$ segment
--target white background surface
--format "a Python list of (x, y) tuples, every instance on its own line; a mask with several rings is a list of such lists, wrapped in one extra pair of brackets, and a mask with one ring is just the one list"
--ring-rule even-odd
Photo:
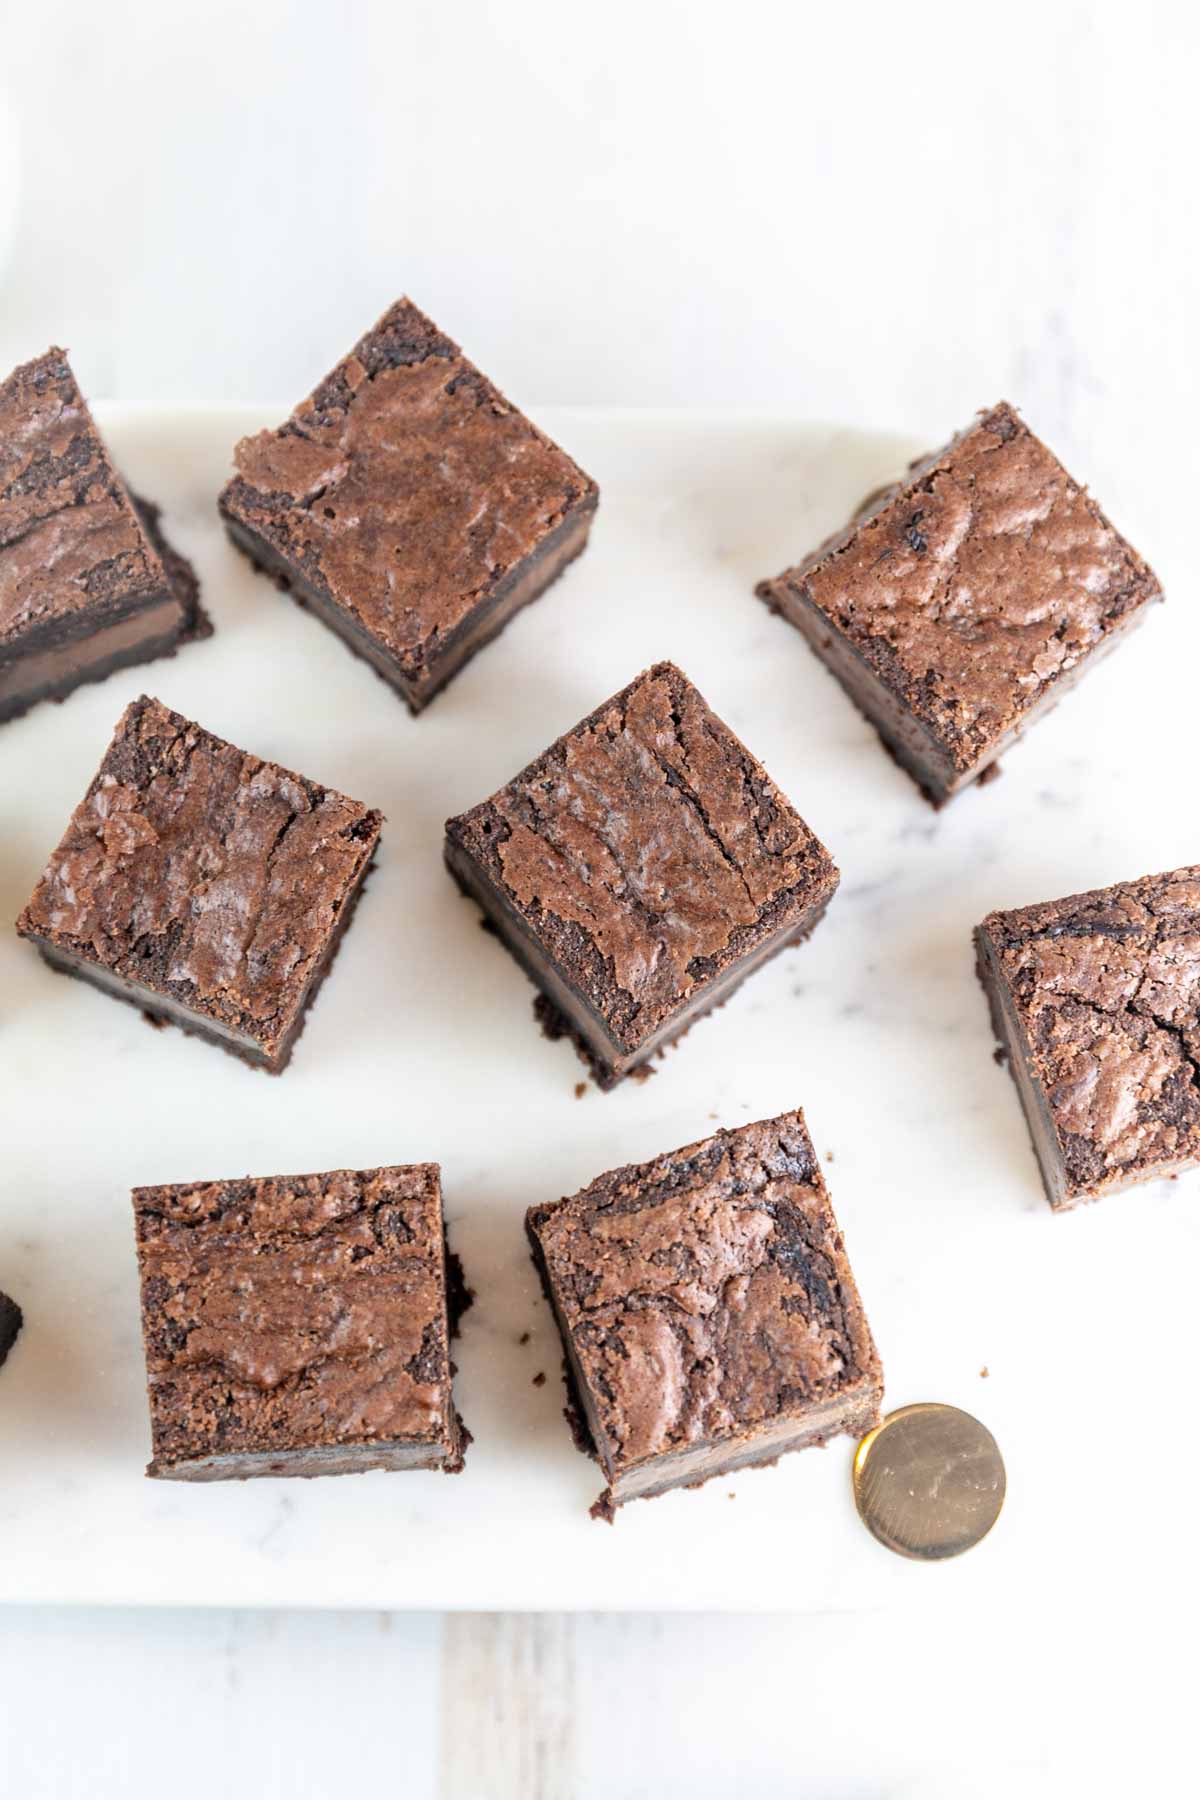
[[(1180, 531), (1192, 502), (1200, 276), (1194, 229), (1196, 17), (1171, 5), (876, 8), (612, 4), (600, 15), (545, 5), (90, 7), (47, 0), (6, 17), (0, 79), (23, 130), (22, 216), (0, 291), (0, 361), (66, 341), (92, 394), (142, 401), (290, 401), (400, 288), (410, 289), (520, 401), (731, 406), (890, 428), (930, 441), (1005, 392), (1094, 487), (1167, 578), (1177, 608), (1192, 605), (1195, 576)], [(1088, 1436), (1067, 1394), (1056, 1471), (1118, 1490), (1088, 1595), (1079, 1579), (933, 1620), (903, 1611), (802, 1621), (454, 1621), (247, 1615), (7, 1613), (0, 1642), (4, 1787), (41, 1795), (155, 1792), (168, 1765), (181, 1795), (221, 1781), (264, 1794), (329, 1791), (349, 1763), (384, 1791), (498, 1794), (729, 1793), (741, 1767), (759, 1792), (842, 1796), (1183, 1791), (1185, 1647), (1163, 1622), (1170, 1601), (1184, 1626), (1195, 1603), (1194, 1569), (1167, 1561), (1191, 1536), (1164, 1429), (1128, 1449), (1128, 1418)], [(1049, 876), (1088, 860), (1088, 880), (1122, 875), (1146, 821), (1117, 810), (1104, 843), (1076, 842), (1059, 818), (1031, 844)], [(1068, 1243), (1075, 1221), (1049, 1220), (1039, 1238), (1071, 1277), (1075, 1244), (1111, 1231), (1100, 1208)], [(1113, 659), (1114, 694), (1158, 663), (1148, 635)], [(1155, 1252), (1155, 1204), (1112, 1201), (1138, 1229), (1135, 1268)], [(1111, 1339), (1130, 1333), (1130, 1307), (1113, 1295)], [(1028, 1166), (1014, 1178), (1012, 1206), (1033, 1209)], [(1187, 665), (1173, 666), (1175, 706), (1190, 706)]]

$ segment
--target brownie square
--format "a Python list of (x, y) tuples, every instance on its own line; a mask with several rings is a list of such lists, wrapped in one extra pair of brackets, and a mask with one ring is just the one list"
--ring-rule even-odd
[(281, 427), (242, 441), (235, 450), (236, 474), (220, 496), (220, 509), (234, 543), (285, 586), (387, 680), (416, 712), (522, 607), (538, 597), (585, 546), (599, 495), (595, 484), (570, 458), (518, 411), (409, 300), (396, 303)]
[(438, 1165), (423, 1165), (140, 1188), (133, 1193), (153, 1454), (148, 1475), (185, 1480), (352, 1473), (368, 1469), (461, 1469), (465, 1435), (451, 1395), (446, 1252)]
[(208, 634), (211, 628), (199, 605), (199, 587), (190, 564), (167, 545), (158, 524), (158, 509), (130, 494), (115, 470), (63, 352), (54, 347), (43, 356), (16, 369), (0, 386), (0, 722), (16, 717), (43, 698), (61, 699), (82, 683), (99, 680), (115, 669), (173, 652), (183, 641)]
[(902, 482), (871, 497), (850, 524), (794, 567), (758, 586), (758, 595), (795, 625), (935, 806), (941, 804), (986, 772), (1006, 748), (1136, 624), (1162, 592), (1152, 571), (1009, 405), (1001, 403), (936, 453), (916, 463)]
[(353, 800), (233, 746), (143, 695), (121, 717), (99, 770), (16, 925), (54, 968), (77, 975), (156, 1017), (177, 1023), (273, 1073), (283, 1069), (357, 900), (379, 838), (382, 816)]
[(6, 1294), (0, 1291), (0, 1366), (5, 1362), (23, 1326), (23, 1315), (20, 1306)]
[(570, 1379), (609, 1486), (593, 1510), (606, 1517), (622, 1503), (760, 1464), (841, 1433), (861, 1434), (877, 1423), (882, 1395), (882, 1370), (801, 1111), (716, 1134), (645, 1164), (616, 1169), (568, 1199), (528, 1211), (526, 1229), (563, 1337)]
[(1142, 1181), (1174, 1174), (1200, 1163), (1200, 867), (1186, 867), (1054, 901), (990, 914), (975, 933), (980, 976), (990, 1002), (993, 1023), (1018, 1088), (1050, 1203), (1059, 1210)]
[(539, 1012), (551, 1034), (570, 1033), (602, 1087), (609, 1087), (722, 1000), (758, 965), (814, 929), (838, 884), (838, 873), (828, 853), (754, 758), (675, 665), (660, 662), (563, 736), (498, 793), (446, 825), (446, 861), (463, 891), (478, 901), (501, 938), (547, 997)]

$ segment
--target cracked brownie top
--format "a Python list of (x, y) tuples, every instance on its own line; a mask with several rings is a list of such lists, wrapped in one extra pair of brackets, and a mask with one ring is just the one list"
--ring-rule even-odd
[(790, 571), (759, 587), (764, 599), (787, 587), (825, 614), (881, 680), (924, 725), (955, 768), (964, 772), (1022, 721), (1048, 690), (1161, 590), (1152, 571), (1011, 407), (1001, 403), (936, 453), (916, 463), (903, 483), (885, 491), (866, 512)]
[(881, 1385), (880, 1365), (802, 1113), (795, 1112), (726, 1132), (644, 1164), (614, 1170), (567, 1200), (531, 1211), (528, 1220), (617, 1471), (644, 1459), (740, 1431), (833, 1399), (857, 1384)]
[(167, 574), (110, 459), (76, 383), (64, 351), (54, 347), (43, 356), (16, 369), (0, 386), (0, 649), (33, 633), (66, 625), (80, 612), (102, 612), (172, 595)]
[(577, 991), (589, 1000), (619, 1042), (634, 1047), (661, 1025), (694, 989), (830, 898), (839, 876), (828, 853), (754, 758), (673, 664), (655, 665), (567, 734), (489, 800), (446, 824), (450, 842), (464, 848)]
[(146, 1188), (133, 1192), (155, 1459), (161, 1463), (203, 1455), (451, 1435), (452, 1418), (440, 1186), (437, 1164)]
[(509, 569), (531, 554), (581, 500), (595, 498), (596, 486), (575, 463), (516, 409), (409, 300), (400, 300), (280, 428), (243, 440), (234, 452), (237, 472), (220, 497), (223, 514), (260, 534), (283, 559), (396, 657), (410, 679), (418, 677), (434, 642), (454, 631), (493, 590)]
[(232, 746), (154, 700), (144, 696), (127, 707), (95, 777), (18, 922), (19, 932), (133, 981), (249, 1036), (273, 1054), (298, 1019), (308, 987), (334, 937), (343, 907), (375, 850), (382, 818), (357, 802)]
[(1030, 1068), (1044, 1095), (1062, 1153), (1070, 1190), (1077, 1193), (1152, 1171), (1155, 1166), (1200, 1158), (1200, 867), (1186, 868), (988, 917), (980, 928), (999, 968), (1027, 1044)]

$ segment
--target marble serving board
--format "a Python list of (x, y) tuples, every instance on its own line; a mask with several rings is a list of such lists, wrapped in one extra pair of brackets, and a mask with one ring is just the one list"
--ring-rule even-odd
[[(0, 730), (0, 919), (15, 918), (129, 699), (145, 690), (239, 744), (381, 808), (388, 817), (378, 869), (286, 1074), (276, 1081), (46, 968), (10, 931), (0, 935), (0, 1283), (25, 1306), (27, 1327), (0, 1378), (0, 1600), (438, 1608), (788, 1609), (812, 1612), (1027, 1598), (1031, 1622), (1087, 1591), (1157, 1588), (1168, 1605), (1194, 1534), (1161, 1492), (1196, 1492), (1195, 1440), (1177, 1437), (1192, 1397), (1194, 1286), (1200, 1240), (1197, 1178), (1184, 1177), (1057, 1218), (1046, 1207), (1009, 1075), (998, 1066), (971, 959), (970, 930), (984, 912), (1199, 859), (1193, 693), (1200, 626), (1181, 534), (1167, 508), (1132, 518), (1119, 490), (1100, 497), (1158, 568), (1173, 599), (1005, 760), (1003, 778), (934, 815), (798, 637), (751, 596), (754, 580), (802, 554), (922, 445), (798, 423), (551, 410), (543, 422), (601, 482), (602, 507), (587, 555), (414, 722), (390, 690), (227, 546), (213, 506), (235, 439), (284, 410), (102, 416), (121, 464), (198, 566), (217, 635), (171, 660), (124, 673)], [(1008, 1458), (1009, 1504), (990, 1540), (958, 1563), (929, 1568), (892, 1558), (860, 1528), (851, 1502), (849, 1441), (626, 1510), (611, 1529), (586, 1515), (602, 1483), (563, 1423), (559, 1347), (525, 1249), (524, 1208), (575, 1190), (600, 1171), (799, 1104), (806, 1110), (886, 1368), (888, 1405), (942, 1398), (986, 1419)], [(449, 882), (441, 862), (441, 821), (489, 792), (647, 663), (675, 658), (790, 795), (842, 866), (842, 888), (813, 941), (773, 962), (659, 1063), (654, 1078), (601, 1095), (567, 1046), (539, 1035), (525, 978)], [(475, 1439), (462, 1477), (410, 1474), (187, 1487), (143, 1478), (149, 1450), (128, 1190), (135, 1184), (433, 1159), (441, 1161), (451, 1234), (477, 1296), (458, 1347), (458, 1400)]]

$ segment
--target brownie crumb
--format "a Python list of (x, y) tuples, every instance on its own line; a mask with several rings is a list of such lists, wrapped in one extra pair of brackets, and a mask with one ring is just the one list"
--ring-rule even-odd
[(998, 760), (989, 764), (977, 777), (975, 785), (979, 787), (984, 787), (993, 783), (1003, 775), (1003, 765)]
[(163, 1015), (143, 1010), (141, 1016), (144, 1022), (156, 1031), (164, 1029), (169, 1022)]
[(539, 1371), (532, 1379), (532, 1384), (536, 1389), (544, 1386), (547, 1378), (544, 1371)]
[(531, 1333), (527, 1330), (521, 1333), (517, 1341), (519, 1346), (523, 1347), (529, 1344), (531, 1340)]
[(587, 1092), (587, 1086), (586, 1082), (577, 1082), (574, 1087), (574, 1097), (578, 1100), (583, 1098)]

